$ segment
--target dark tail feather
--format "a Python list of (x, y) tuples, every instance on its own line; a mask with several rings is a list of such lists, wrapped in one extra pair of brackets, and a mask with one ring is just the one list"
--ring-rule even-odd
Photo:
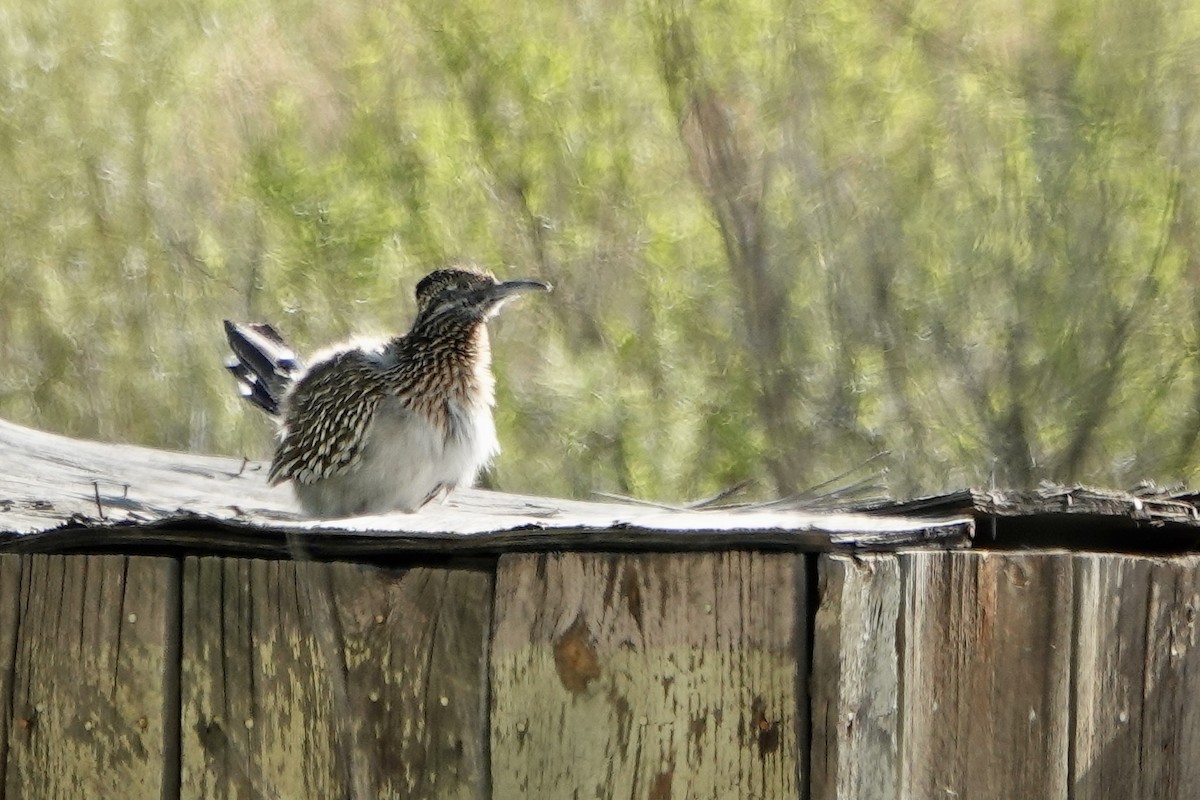
[(237, 379), (239, 392), (244, 398), (270, 415), (278, 415), (282, 399), (302, 365), (295, 353), (271, 325), (264, 323), (251, 323), (243, 324), (225, 320), (224, 325), (227, 338), (234, 357), (226, 362), (226, 367)]

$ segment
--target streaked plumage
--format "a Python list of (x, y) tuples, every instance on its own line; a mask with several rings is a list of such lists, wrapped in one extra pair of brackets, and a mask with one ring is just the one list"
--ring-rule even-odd
[[(315, 356), (307, 369), (300, 369), (275, 330), (226, 324), (242, 374), (231, 365), (245, 397), (269, 412), (276, 407), (281, 418), (281, 438), (268, 477), (273, 486), (289, 480), (303, 509), (313, 516), (332, 517), (385, 512), (394, 509), (412, 511), (461, 485), (470, 485), (499, 449), (492, 418), (494, 387), (486, 323), (508, 298), (525, 291), (549, 289), (547, 284), (531, 281), (497, 282), (489, 273), (473, 268), (458, 267), (431, 272), (417, 286), (418, 314), (409, 333), (384, 342), (343, 345)], [(256, 334), (265, 336), (268, 344), (286, 357), (282, 366), (260, 351), (246, 359), (240, 352)]]

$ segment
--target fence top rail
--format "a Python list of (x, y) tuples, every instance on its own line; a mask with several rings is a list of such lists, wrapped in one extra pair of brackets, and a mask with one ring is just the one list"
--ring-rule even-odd
[(1194, 496), (1146, 490), (1140, 494), (1045, 486), (1034, 492), (968, 490), (908, 501), (794, 498), (764, 503), (711, 505), (701, 508), (611, 499), (595, 502), (460, 489), (445, 503), (411, 514), (399, 513), (339, 520), (307, 521), (296, 513), (287, 489), (267, 487), (264, 464), (245, 459), (180, 453), (136, 446), (73, 439), (0, 421), (0, 552), (232, 555), (274, 558), (302, 557), (332, 560), (455, 558), (535, 551), (675, 551), (745, 549), (808, 551), (873, 551), (920, 547), (1064, 545), (1089, 549), (1144, 550), (1200, 550), (1200, 518)]

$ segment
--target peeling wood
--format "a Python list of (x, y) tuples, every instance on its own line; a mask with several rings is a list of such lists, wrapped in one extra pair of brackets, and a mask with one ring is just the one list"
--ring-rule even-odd
[(71, 798), (90, 797), (160, 798), (163, 788), (163, 693), (165, 628), (164, 601), (169, 585), (169, 560), (148, 558), (35, 556), (0, 556), (0, 595), (7, 608), (0, 613), (0, 638), (9, 646), (4, 679), (9, 714), (4, 728), (6, 753), (3, 793), (5, 797)]
[(805, 683), (805, 574), (802, 557), (734, 552), (686, 555), (571, 555), (506, 556), (501, 559), (496, 586), (496, 618), (492, 647), (492, 795), (497, 798), (630, 797), (677, 798), (710, 797), (796, 798), (805, 779), (800, 773), (804, 699), (797, 694)]
[(395, 573), (356, 565), (189, 558), (185, 563), (183, 682), (183, 798), (333, 797), (486, 798), (486, 660), (492, 577), (484, 572), (416, 568)]

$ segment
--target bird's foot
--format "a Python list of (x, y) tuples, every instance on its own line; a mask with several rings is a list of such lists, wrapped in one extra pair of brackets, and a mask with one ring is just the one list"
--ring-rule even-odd
[(451, 492), (456, 488), (456, 484), (442, 483), (437, 486), (417, 507), (418, 510), (435, 500), (440, 504), (444, 504)]

